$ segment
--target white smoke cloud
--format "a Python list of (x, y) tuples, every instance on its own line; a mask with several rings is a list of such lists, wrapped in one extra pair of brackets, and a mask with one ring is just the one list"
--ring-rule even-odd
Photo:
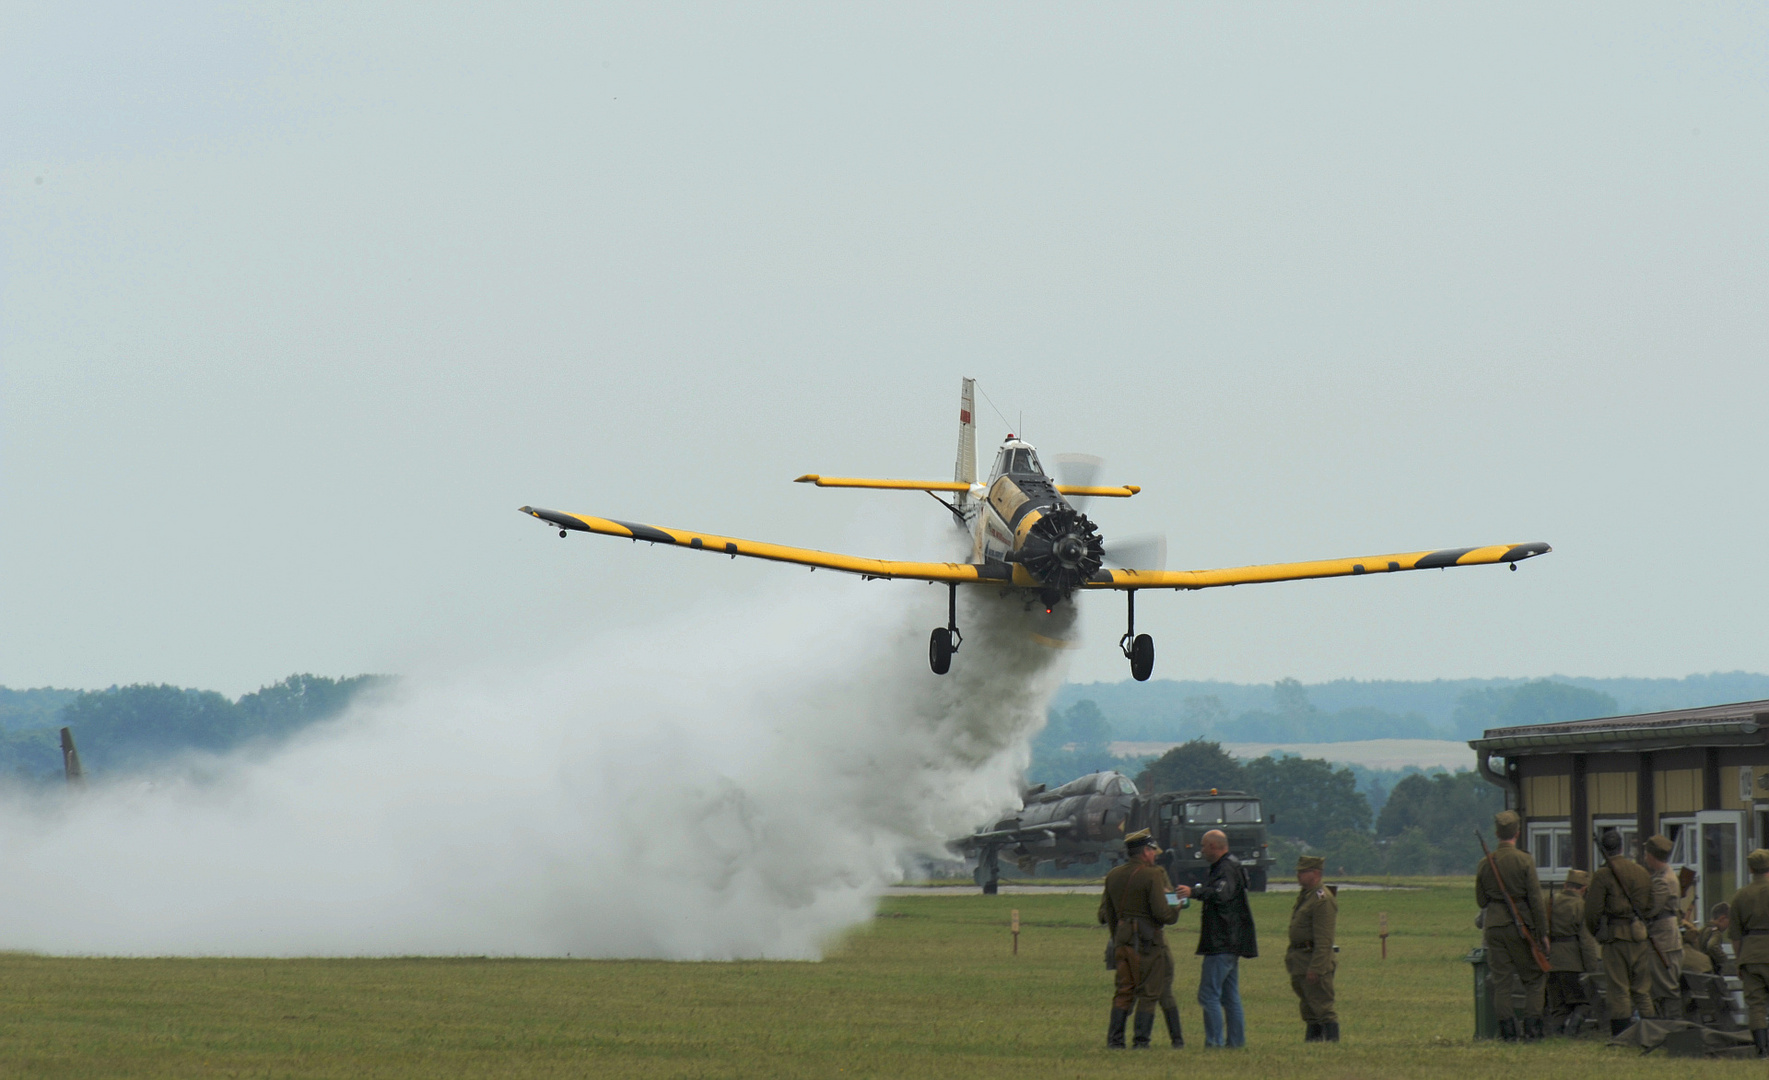
[(810, 589), (769, 611), (695, 618), (636, 640), (594, 642), (574, 656), (485, 672), (409, 677), (395, 698), (360, 707), (272, 752), (202, 762), (202, 777), (148, 787), (132, 782), (97, 783), (83, 795), (0, 807), (0, 948), (79, 954), (316, 955), (467, 954), (721, 959), (743, 957), (814, 958), (835, 934), (870, 917), (878, 892), (914, 861), (1014, 805), (1028, 743), (1060, 678), (1058, 654), (1031, 635), (1067, 636), (1074, 610), (1066, 604), (1054, 615), (978, 589), (960, 593), (965, 642), (946, 678), (931, 676), (925, 662), (929, 586), (841, 581)]

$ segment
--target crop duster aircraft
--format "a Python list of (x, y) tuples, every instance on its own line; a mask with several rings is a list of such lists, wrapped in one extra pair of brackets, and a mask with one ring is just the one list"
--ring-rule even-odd
[[(913, 579), (945, 584), (949, 589), (948, 624), (931, 631), (928, 661), (934, 674), (946, 674), (963, 640), (957, 624), (956, 591), (961, 584), (1015, 590), (1051, 609), (1083, 590), (1117, 590), (1127, 594), (1127, 628), (1118, 642), (1138, 682), (1150, 678), (1156, 654), (1151, 636), (1134, 631), (1134, 596), (1143, 589), (1191, 590), (1234, 585), (1504, 563), (1511, 564), (1551, 551), (1547, 543), (1519, 543), (1207, 570), (1168, 571), (1156, 565), (1136, 568), (1105, 564), (1144, 561), (1130, 553), (1144, 544), (1114, 551), (1076, 504), (1086, 497), (1129, 498), (1141, 488), (1061, 482), (1046, 473), (1033, 446), (1010, 433), (1000, 447), (986, 482), (977, 477), (973, 379), (962, 380), (958, 451), (953, 481), (845, 478), (806, 474), (796, 481), (821, 487), (924, 491), (943, 504), (972, 541), (967, 562), (917, 562), (867, 558), (525, 506), (520, 510), (559, 529), (562, 538), (574, 530), (727, 555), (750, 557), (854, 573), (866, 579)], [(1158, 561), (1150, 550), (1145, 561)]]

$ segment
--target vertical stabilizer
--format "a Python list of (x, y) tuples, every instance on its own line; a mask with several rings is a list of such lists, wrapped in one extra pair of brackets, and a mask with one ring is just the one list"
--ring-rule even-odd
[[(974, 391), (975, 379), (963, 377), (961, 387), (960, 428), (954, 480), (958, 482), (973, 484), (977, 482), (976, 450), (976, 427), (974, 421)], [(969, 498), (960, 494), (959, 499), (961, 504)]]
[(85, 788), (85, 780), (77, 749), (70, 728), (63, 726), (60, 730), (60, 739), (64, 762), (64, 769), (67, 785), (72, 788)]

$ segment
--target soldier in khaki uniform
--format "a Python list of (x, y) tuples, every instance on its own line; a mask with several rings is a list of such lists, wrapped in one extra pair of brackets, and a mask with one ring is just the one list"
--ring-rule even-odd
[(1124, 1048), (1125, 1026), (1134, 1005), (1135, 1015), (1133, 1047), (1149, 1048), (1156, 1006), (1162, 1007), (1174, 1049), (1184, 1046), (1177, 1005), (1171, 990), (1173, 965), (1162, 928), (1178, 921), (1178, 908), (1167, 902), (1168, 881), (1165, 870), (1154, 864), (1160, 851), (1146, 828), (1126, 836), (1125, 843), (1130, 860), (1107, 873), (1097, 919), (1111, 929), (1116, 976), (1107, 1047)]
[[(1724, 943), (1728, 936), (1730, 921), (1730, 908), (1727, 902), (1718, 902), (1710, 910), (1709, 922), (1698, 932), (1694, 945), (1696, 950), (1706, 955), (1714, 974), (1724, 974), (1730, 958), (1725, 954)], [(1686, 959), (1688, 947), (1686, 943)]]
[(1747, 861), (1752, 877), (1751, 882), (1735, 894), (1730, 902), (1730, 925), (1727, 932), (1735, 947), (1738, 969), (1749, 1013), (1749, 1025), (1759, 1058), (1769, 1056), (1769, 850), (1757, 849), (1749, 854)]
[(1653, 835), (1643, 845), (1646, 868), (1651, 878), (1650, 905), (1645, 911), (1650, 937), (1665, 961), (1659, 962), (1656, 955), (1649, 968), (1651, 975), (1651, 994), (1656, 1015), (1663, 1018), (1678, 1018), (1681, 1011), (1681, 980), (1683, 945), (1679, 929), (1681, 910), (1681, 887), (1676, 873), (1667, 862), (1673, 848), (1673, 842), (1661, 835)]
[(1340, 1033), (1333, 986), (1336, 958), (1333, 950), (1336, 934), (1337, 903), (1335, 893), (1321, 884), (1325, 859), (1318, 856), (1300, 856), (1296, 867), (1299, 893), (1291, 915), (1285, 965), (1306, 1026), (1305, 1041), (1338, 1042)]
[(1612, 1037), (1630, 1026), (1632, 1013), (1638, 1010), (1643, 1017), (1653, 1015), (1650, 995), (1651, 967), (1658, 963), (1647, 940), (1647, 929), (1641, 917), (1650, 908), (1651, 882), (1648, 873), (1632, 860), (1620, 854), (1623, 842), (1617, 830), (1606, 830), (1599, 841), (1607, 863), (1594, 872), (1586, 901), (1585, 925), (1602, 948)]
[[(1494, 828), (1498, 842), (1489, 859), (1482, 858), (1475, 875), (1476, 902), (1482, 909), (1485, 950), (1501, 1037), (1508, 1041), (1542, 1038), (1544, 1031), (1543, 1019), (1545, 974), (1535, 961), (1530, 942), (1532, 938), (1542, 945), (1549, 924), (1533, 859), (1515, 846), (1522, 819), (1514, 812), (1507, 810), (1494, 815)], [(1512, 1000), (1514, 980), (1520, 981), (1526, 997), (1525, 1016), (1520, 1028)], [(1525, 925), (1515, 926), (1506, 894), (1515, 904)]]
[(1600, 970), (1600, 959), (1596, 943), (1585, 926), (1585, 895), (1591, 875), (1583, 870), (1570, 870), (1564, 885), (1554, 897), (1551, 905), (1550, 926), (1551, 945), (1548, 954), (1550, 966), (1546, 991), (1546, 1013), (1550, 1029), (1557, 1034), (1574, 1034), (1591, 1005), (1581, 987), (1580, 974)]

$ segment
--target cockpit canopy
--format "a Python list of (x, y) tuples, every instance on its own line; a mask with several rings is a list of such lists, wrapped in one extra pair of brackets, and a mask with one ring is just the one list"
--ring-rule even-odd
[(1045, 475), (1035, 450), (1031, 445), (1022, 441), (1010, 438), (1001, 446), (991, 475), (1015, 474)]

